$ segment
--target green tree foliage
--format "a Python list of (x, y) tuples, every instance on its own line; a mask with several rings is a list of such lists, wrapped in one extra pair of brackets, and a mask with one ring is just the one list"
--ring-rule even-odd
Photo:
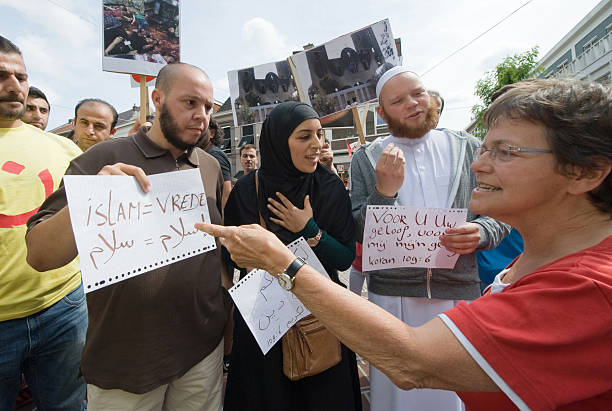
[(480, 99), (482, 103), (474, 105), (471, 110), (472, 114), (477, 122), (472, 134), (483, 139), (487, 131), (482, 122), (482, 118), (484, 113), (491, 103), (491, 96), (498, 90), (505, 85), (511, 84), (539, 74), (541, 69), (536, 69), (537, 63), (537, 59), (539, 52), (537, 45), (531, 49), (523, 53), (507, 57), (491, 71), (487, 72), (484, 77), (477, 82), (475, 93)]

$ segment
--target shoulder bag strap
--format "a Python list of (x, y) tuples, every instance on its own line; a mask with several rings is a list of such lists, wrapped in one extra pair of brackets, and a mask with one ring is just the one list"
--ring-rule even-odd
[[(255, 185), (256, 191), (257, 205), (258, 206), (259, 202), (259, 197), (258, 195), (259, 191), (258, 189), (259, 185), (258, 174), (258, 170), (259, 169), (255, 170)], [(260, 225), (267, 230), (267, 226), (259, 210), (259, 206), (257, 207), (260, 221)]]

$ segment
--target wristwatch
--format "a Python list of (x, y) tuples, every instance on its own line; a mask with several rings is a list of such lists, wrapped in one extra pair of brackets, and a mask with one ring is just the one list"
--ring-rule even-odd
[(319, 230), (315, 236), (306, 240), (307, 244), (311, 247), (315, 247), (319, 242), (322, 236), (322, 232), (319, 228)]
[(300, 257), (296, 257), (295, 259), (288, 267), (283, 273), (278, 274), (277, 278), (279, 283), (281, 287), (287, 290), (291, 290), (294, 285), (294, 278), (298, 271), (302, 266), (307, 263)]

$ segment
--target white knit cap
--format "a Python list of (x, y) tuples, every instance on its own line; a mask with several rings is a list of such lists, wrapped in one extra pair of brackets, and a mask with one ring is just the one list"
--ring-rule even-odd
[(380, 97), (380, 93), (384, 85), (392, 78), (399, 74), (407, 72), (413, 73), (412, 71), (403, 66), (394, 66), (394, 67), (386, 71), (380, 78), (377, 84), (376, 89), (376, 95), (378, 99)]

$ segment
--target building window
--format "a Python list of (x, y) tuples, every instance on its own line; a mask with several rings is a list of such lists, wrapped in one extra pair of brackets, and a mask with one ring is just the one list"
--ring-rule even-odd
[(223, 132), (223, 142), (220, 148), (223, 150), (227, 152), (231, 151), (231, 129), (230, 127), (222, 128)]
[(611, 23), (607, 25), (604, 30), (605, 33), (608, 34), (611, 32), (612, 32), (612, 23)]
[(570, 64), (568, 60), (565, 60), (565, 61), (557, 66), (557, 71), (556, 69), (555, 73), (558, 72), (565, 71), (569, 69), (569, 64)]
[(242, 137), (238, 145), (239, 148), (246, 144), (254, 144), (254, 126), (252, 125), (248, 125), (246, 126), (242, 126)]
[(596, 79), (595, 82), (601, 83), (604, 84), (609, 84), (611, 81), (611, 73), (609, 72)]
[(245, 125), (247, 126), (242, 126), (242, 136), (246, 136), (253, 135), (254, 133), (254, 126), (252, 125)]
[(585, 51), (586, 52), (592, 48), (597, 41), (597, 36), (594, 36), (594, 37), (584, 44), (582, 48), (584, 54)]

